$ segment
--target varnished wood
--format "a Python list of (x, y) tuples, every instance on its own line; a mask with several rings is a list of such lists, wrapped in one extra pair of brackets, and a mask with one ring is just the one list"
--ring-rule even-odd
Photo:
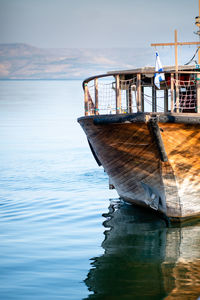
[(98, 115), (98, 78), (95, 78), (94, 82), (95, 86), (95, 115)]
[(177, 30), (175, 30), (175, 40), (174, 44), (175, 50), (175, 62), (176, 74), (178, 71), (178, 41), (177, 34)]
[(158, 153), (159, 151), (161, 161), (163, 162), (167, 162), (168, 160), (168, 159), (163, 142), (162, 140), (160, 128), (159, 129), (158, 123), (156, 118), (149, 118), (149, 120), (147, 124), (151, 135), (152, 135), (152, 138), (155, 143), (157, 147)]
[[(87, 136), (92, 153), (98, 164), (103, 166), (109, 177), (111, 186), (115, 187), (120, 197), (129, 202), (150, 208), (159, 212), (174, 221), (200, 216), (200, 96), (200, 85), (199, 70), (196, 70), (196, 66), (178, 66), (178, 46), (189, 45), (196, 45), (200, 46), (200, 42), (178, 42), (177, 31), (175, 29), (174, 43), (163, 43), (151, 44), (151, 46), (175, 46), (175, 66), (164, 67), (162, 72), (167, 75), (165, 83), (161, 83), (161, 89), (165, 91), (164, 108), (165, 114), (157, 113), (156, 92), (153, 78), (153, 74), (157, 73), (153, 67), (145, 67), (141, 69), (113, 71), (106, 74), (89, 77), (83, 83), (85, 95), (85, 117), (79, 118), (78, 120)], [(116, 115), (97, 115), (98, 107), (98, 89), (97, 78), (111, 76), (115, 77), (115, 85), (111, 85), (116, 92)], [(134, 92), (136, 89), (136, 96), (137, 114), (132, 114), (131, 87), (125, 91), (130, 93), (126, 98), (126, 107), (122, 110), (128, 114), (122, 114), (121, 91), (121, 81), (130, 82), (130, 78), (134, 83)], [(144, 113), (144, 87), (152, 87), (152, 113)], [(91, 98), (87, 85), (90, 80), (94, 80), (95, 94), (95, 99)], [(168, 113), (168, 91), (171, 87), (171, 113)], [(185, 86), (178, 84), (179, 80), (191, 83)], [(200, 16), (196, 20), (196, 25), (200, 28)], [(179, 93), (185, 98), (179, 104)], [(197, 108), (195, 112), (193, 107), (197, 102)], [(200, 66), (200, 50), (198, 61)], [(200, 0), (199, 1), (199, 15), (200, 15)], [(200, 30), (196, 33), (200, 36)], [(189, 89), (192, 90), (188, 96)]]
[(180, 112), (180, 108), (179, 105), (180, 107), (179, 98), (179, 83), (178, 85), (179, 76), (177, 72), (176, 71), (175, 77), (176, 81), (175, 79), (175, 97), (176, 105), (175, 110), (178, 114)]
[[(96, 78), (101, 78), (119, 75), (132, 74), (136, 76), (136, 74), (143, 74), (152, 75), (156, 73), (160, 73), (159, 71), (155, 71), (155, 67), (149, 67), (145, 68), (141, 68), (132, 70), (128, 70), (120, 71), (122, 70), (110, 72), (103, 74), (93, 76), (86, 78), (83, 82), (83, 90), (85, 85), (86, 84), (95, 79)], [(196, 71), (195, 70), (195, 66), (179, 66), (179, 69), (178, 74), (197, 74), (200, 72)], [(175, 73), (175, 67), (173, 66), (169, 66), (171, 67), (163, 67), (163, 69), (162, 73)], [(192, 71), (189, 70), (192, 69)]]
[(200, 15), (200, 0), (199, 1), (199, 17)]
[(84, 100), (85, 112), (85, 116), (89, 115), (88, 114), (89, 109), (88, 104), (88, 87), (87, 83), (85, 83), (84, 88)]
[[(174, 42), (169, 42), (171, 43), (151, 43), (152, 48), (153, 47), (160, 46), (174, 46)], [(190, 45), (200, 45), (200, 42), (177, 42), (178, 47), (179, 46)]]
[[(138, 114), (131, 113), (132, 108), (131, 87), (127, 90), (128, 94), (126, 101), (128, 114), (120, 114), (121, 110), (121, 91), (120, 80), (130, 80), (130, 73), (112, 73), (116, 80), (116, 85), (111, 86), (116, 89), (116, 114), (112, 115), (98, 115), (98, 79), (100, 76), (93, 77), (95, 93), (95, 99), (91, 98), (87, 85), (91, 78), (84, 81), (85, 101), (85, 111), (86, 117), (80, 118), (79, 121), (87, 136), (91, 150), (98, 164), (103, 166), (109, 177), (112, 184), (116, 189), (120, 197), (129, 202), (153, 209), (163, 214), (173, 220), (183, 219), (200, 216), (200, 182), (199, 178), (200, 170), (199, 160), (200, 146), (200, 114), (195, 112), (191, 113), (180, 113), (178, 108), (174, 114), (174, 88), (176, 88), (176, 100), (178, 104), (178, 85), (174, 85), (174, 76), (183, 73), (196, 75), (194, 67), (190, 67), (191, 71), (177, 71), (173, 68), (168, 71), (166, 85), (161, 87), (165, 92), (165, 99), (164, 108), (167, 112), (168, 99), (167, 90), (171, 87), (171, 113), (160, 114), (156, 112), (156, 91), (152, 76), (146, 76), (146, 74), (151, 74), (151, 68), (137, 71), (132, 71), (132, 77), (136, 85), (136, 101)], [(144, 85), (152, 87), (152, 113), (141, 113), (144, 108), (143, 99)], [(197, 99), (199, 99), (199, 92), (198, 88), (199, 80), (197, 80)], [(197, 105), (199, 108), (199, 100), (197, 100)], [(143, 81), (143, 87), (141, 84), (141, 78)]]
[(137, 106), (137, 111), (140, 112), (142, 111), (142, 103), (141, 88), (141, 74), (137, 74), (137, 100), (136, 98)]
[[(80, 118), (79, 121), (85, 132), (97, 156), (111, 180), (117, 191), (120, 197), (130, 202), (155, 209), (173, 219), (185, 218), (193, 216), (200, 215), (200, 179), (199, 181), (200, 167), (199, 155), (200, 151), (200, 121), (197, 125), (193, 124), (176, 123), (175, 118), (172, 123), (164, 120), (159, 123), (160, 132), (168, 160), (169, 161), (163, 162), (160, 155), (156, 140), (151, 133), (148, 126), (148, 114), (144, 114), (147, 121), (139, 121), (127, 122), (124, 116), (124, 122), (120, 123), (111, 123), (95, 125), (93, 117)], [(111, 116), (107, 115), (107, 119), (114, 118)], [(196, 119), (200, 118), (200, 114)], [(96, 119), (101, 117), (95, 117)]]
[(175, 83), (175, 87), (176, 103), (176, 112), (179, 112), (179, 94), (178, 79), (179, 78), (178, 75), (178, 45), (177, 30), (175, 30), (175, 41), (174, 45), (175, 49), (175, 66), (176, 72), (175, 76), (176, 80)]
[[(170, 124), (166, 123), (164, 124), (160, 123), (159, 125), (163, 130), (161, 134), (170, 165), (171, 166), (176, 179), (176, 183), (180, 200), (181, 208), (181, 213), (184, 217), (192, 215), (196, 213), (200, 213), (200, 161), (199, 157), (200, 151), (200, 126), (195, 125), (179, 124)], [(170, 206), (173, 204), (169, 201), (168, 204)]]

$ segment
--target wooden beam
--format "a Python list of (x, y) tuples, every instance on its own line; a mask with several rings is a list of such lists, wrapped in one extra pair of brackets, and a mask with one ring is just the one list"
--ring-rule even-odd
[(194, 71), (178, 71), (178, 74), (197, 74), (200, 72)]
[(95, 113), (94, 111), (95, 115), (98, 115), (99, 114), (98, 109), (98, 80), (96, 77), (94, 81), (95, 91)]
[(164, 112), (168, 112), (168, 90), (167, 87), (164, 91)]
[(176, 81), (175, 82), (176, 92), (175, 96), (176, 94), (176, 112), (179, 112), (179, 95), (178, 80), (179, 76), (178, 75), (178, 45), (177, 30), (175, 30), (175, 32), (173, 33), (175, 33), (174, 37), (175, 41), (175, 68), (176, 72), (175, 77)]
[(199, 17), (200, 15), (200, 0), (199, 1)]
[(179, 95), (178, 80), (177, 78), (176, 81), (176, 85), (175, 85), (176, 87), (175, 91), (176, 105), (176, 112), (179, 113), (180, 112), (180, 108)]
[(116, 82), (116, 114), (119, 114), (121, 111), (121, 95), (120, 86), (119, 75), (117, 75), (115, 76)]
[(137, 106), (137, 111), (140, 112), (141, 112), (141, 74), (137, 74), (137, 96), (136, 100)]
[(174, 42), (175, 50), (175, 62), (176, 74), (178, 71), (178, 47), (177, 42), (178, 44), (177, 39), (178, 41), (177, 36), (177, 31), (176, 29), (174, 33), (175, 35), (174, 34), (175, 40), (175, 44)]
[[(169, 43), (152, 43), (151, 45), (152, 47), (161, 46), (173, 46), (176, 44), (173, 42)], [(190, 45), (200, 45), (200, 42), (177, 42), (178, 47), (179, 46)]]
[(85, 116), (88, 116), (89, 111), (88, 102), (88, 86), (86, 82), (84, 85), (84, 102), (85, 112)]
[(179, 77), (177, 72), (175, 75), (175, 92), (176, 106), (176, 111), (177, 113), (180, 112), (180, 108), (179, 97)]

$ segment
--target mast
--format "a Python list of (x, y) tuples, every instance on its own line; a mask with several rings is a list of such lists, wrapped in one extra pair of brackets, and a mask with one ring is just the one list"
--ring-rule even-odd
[[(200, 41), (198, 42), (178, 42), (177, 35), (177, 30), (175, 30), (174, 33), (174, 42), (166, 43), (152, 43), (151, 45), (152, 47), (163, 46), (161, 47), (168, 46), (174, 46), (175, 48), (175, 65), (177, 68), (178, 64), (178, 46), (189, 45), (200, 45)], [(198, 19), (195, 24), (198, 26), (200, 27), (200, 17), (198, 17), (196, 17), (196, 20)], [(200, 34), (200, 29), (198, 32), (199, 36)], [(198, 21), (198, 25), (197, 24)]]
[[(164, 47), (165, 46), (174, 46), (175, 50), (175, 71), (176, 77), (175, 75), (176, 81), (176, 100), (177, 106), (179, 106), (179, 93), (177, 84), (178, 74), (178, 46), (189, 45), (197, 45), (199, 51), (198, 52), (198, 68), (200, 69), (200, 26), (200, 0), (199, 1), (199, 16), (198, 16), (195, 18), (196, 22), (194, 23), (198, 26), (198, 30), (197, 33), (199, 37), (199, 41), (197, 42), (178, 42), (177, 34), (177, 30), (174, 31), (174, 42), (170, 43), (152, 43), (151, 46), (155, 47), (160, 46)], [(200, 113), (200, 73), (198, 74), (197, 75), (197, 113)], [(177, 107), (177, 112), (179, 112), (179, 108)]]

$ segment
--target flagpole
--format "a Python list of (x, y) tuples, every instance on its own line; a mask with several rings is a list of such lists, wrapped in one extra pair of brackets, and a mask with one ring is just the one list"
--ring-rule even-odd
[(175, 68), (177, 74), (178, 71), (178, 40), (177, 35), (177, 31), (176, 28), (174, 32), (175, 44), (174, 42), (175, 50)]

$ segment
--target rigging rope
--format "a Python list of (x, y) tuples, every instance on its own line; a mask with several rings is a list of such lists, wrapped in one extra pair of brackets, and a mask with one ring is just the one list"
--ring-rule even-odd
[[(189, 65), (194, 59), (197, 54), (199, 50), (199, 48), (197, 48), (194, 55), (193, 56), (190, 60), (190, 61), (184, 64), (185, 65)], [(197, 65), (197, 61), (194, 61), (196, 63)]]

